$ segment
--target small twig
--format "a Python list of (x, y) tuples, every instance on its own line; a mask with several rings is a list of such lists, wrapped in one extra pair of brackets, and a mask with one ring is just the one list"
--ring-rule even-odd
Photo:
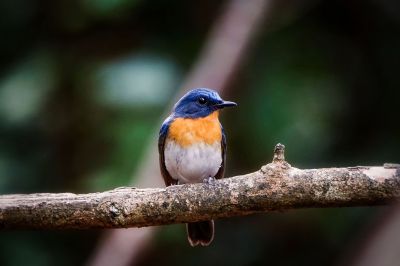
[(274, 163), (281, 162), (285, 161), (284, 150), (285, 152), (285, 146), (283, 144), (279, 143), (275, 146), (273, 160)]

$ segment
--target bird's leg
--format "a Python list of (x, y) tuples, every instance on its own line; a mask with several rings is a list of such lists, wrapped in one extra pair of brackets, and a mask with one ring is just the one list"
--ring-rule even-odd
[(204, 179), (203, 182), (204, 183), (210, 185), (214, 185), (216, 180), (216, 178), (212, 176), (208, 176), (210, 177)]

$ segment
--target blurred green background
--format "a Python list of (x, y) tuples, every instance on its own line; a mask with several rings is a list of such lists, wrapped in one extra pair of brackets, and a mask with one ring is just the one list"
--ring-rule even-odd
[[(208, 0), (195, 2), (185, 1), (97, 0), (2, 0), (0, 7), (0, 193), (65, 192), (83, 193), (110, 189), (128, 184), (167, 107), (206, 41), (207, 34), (226, 2)], [(262, 25), (257, 39), (250, 47), (240, 71), (225, 98), (239, 102), (239, 108), (222, 113), (222, 121), (228, 136), (228, 176), (254, 171), (271, 159), (274, 145), (278, 142), (286, 144), (286, 157), (292, 165), (302, 168), (363, 165), (380, 165), (386, 162), (399, 162), (400, 134), (399, 112), (400, 86), (400, 4), (396, 1), (310, 1), (301, 8), (297, 1), (281, 1), (273, 16)], [(205, 250), (188, 248), (183, 225), (167, 226), (160, 231), (150, 248), (139, 258), (142, 265), (332, 265), (343, 262), (366, 236), (365, 228), (375, 221), (383, 208), (343, 208), (345, 209), (303, 210), (257, 215), (216, 221), (217, 232), (213, 245)], [(96, 245), (100, 231), (0, 232), (0, 265), (84, 265)]]

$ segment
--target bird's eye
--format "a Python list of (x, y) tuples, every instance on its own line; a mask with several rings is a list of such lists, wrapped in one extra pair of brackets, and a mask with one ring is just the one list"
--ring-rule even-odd
[(207, 101), (204, 97), (200, 97), (199, 99), (198, 97), (198, 103), (202, 105), (204, 105), (208, 102)]

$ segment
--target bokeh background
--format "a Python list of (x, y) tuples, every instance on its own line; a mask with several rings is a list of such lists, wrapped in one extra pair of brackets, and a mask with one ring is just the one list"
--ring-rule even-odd
[[(215, 1), (67, 0), (2, 0), (0, 7), (0, 193), (67, 192), (82, 193), (100, 191), (135, 183), (133, 174), (149, 145), (153, 143), (156, 131), (186, 76), (195, 63), (212, 27), (226, 6), (227, 1)], [(224, 92), (224, 97), (239, 103), (238, 108), (223, 112), (222, 121), (228, 136), (228, 155), (227, 176), (254, 171), (271, 159), (273, 147), (278, 142), (286, 144), (286, 157), (292, 165), (302, 168), (365, 165), (381, 165), (385, 162), (400, 162), (400, 125), (399, 120), (400, 78), (400, 3), (394, 0), (342, 1), (286, 1), (278, 1), (259, 26), (257, 35), (247, 49), (234, 78)], [(348, 265), (357, 260), (361, 247), (371, 240), (370, 233), (380, 229), (390, 209), (382, 207), (298, 210), (218, 220), (216, 237), (211, 247), (195, 249), (188, 247), (183, 225), (163, 226), (132, 265), (292, 265)], [(102, 231), (18, 231), (0, 232), (0, 266), (30, 265), (85, 265), (94, 251)]]

